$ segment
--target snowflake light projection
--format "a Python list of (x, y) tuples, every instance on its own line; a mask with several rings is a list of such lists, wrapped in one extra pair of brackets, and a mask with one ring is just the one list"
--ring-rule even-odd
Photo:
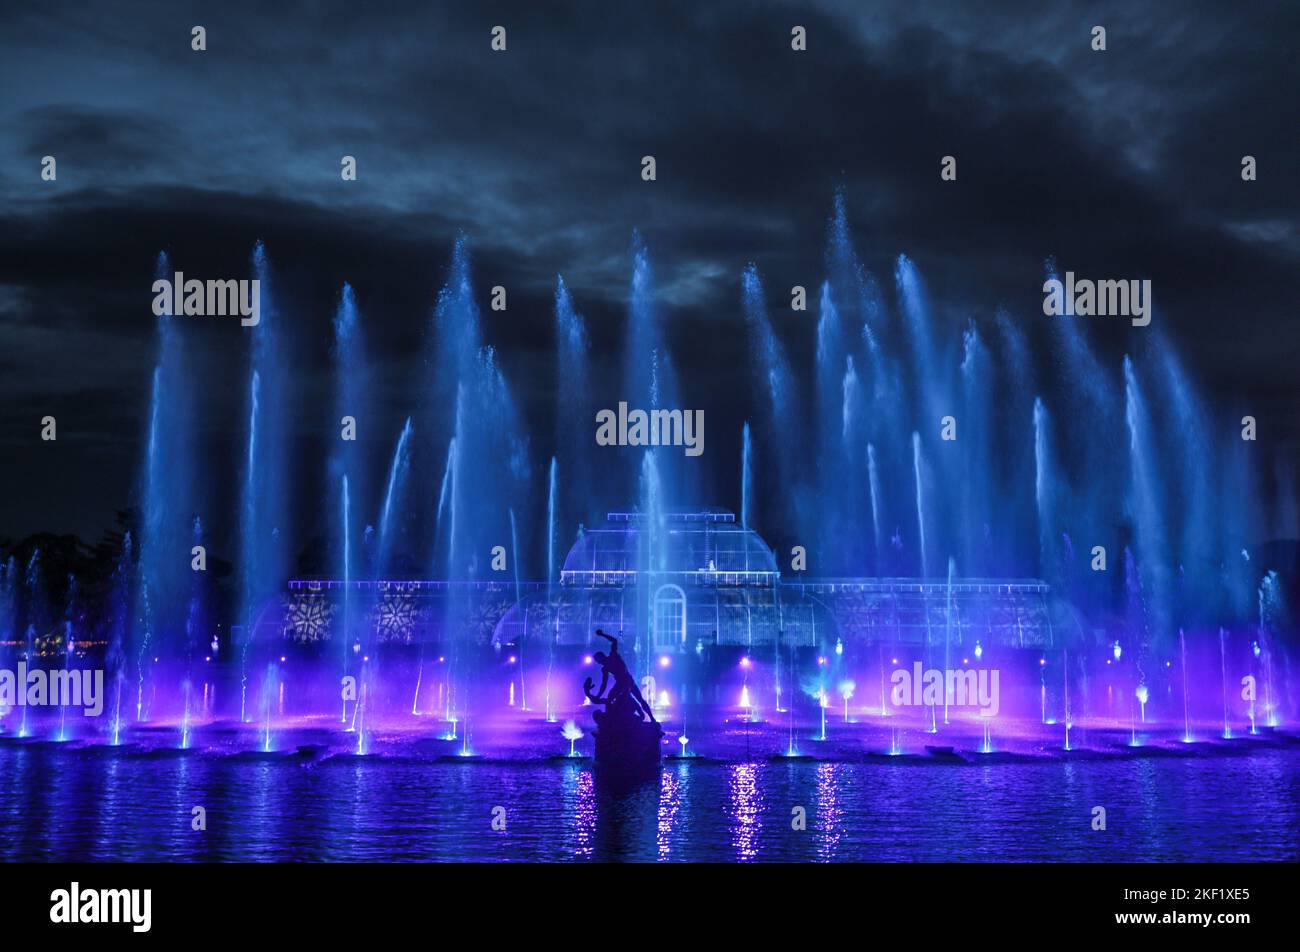
[(331, 622), (335, 611), (335, 607), (321, 595), (312, 594), (294, 598), (289, 606), (288, 633), (295, 642), (302, 644), (317, 643), (329, 639)]
[(372, 609), (372, 621), (378, 642), (383, 643), (411, 644), (414, 640), (419, 615), (414, 595), (399, 588), (391, 588), (384, 592)]
[(472, 601), (464, 620), (466, 630), (472, 633), (475, 643), (482, 645), (490, 644), (498, 624), (514, 603), (513, 592), (489, 589), (478, 593)]

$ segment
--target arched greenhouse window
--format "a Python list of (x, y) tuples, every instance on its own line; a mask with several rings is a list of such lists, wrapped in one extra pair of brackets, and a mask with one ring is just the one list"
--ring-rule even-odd
[(655, 594), (653, 604), (653, 621), (654, 643), (656, 649), (673, 649), (685, 645), (687, 632), (686, 622), (685, 593), (676, 585), (668, 584), (660, 587)]

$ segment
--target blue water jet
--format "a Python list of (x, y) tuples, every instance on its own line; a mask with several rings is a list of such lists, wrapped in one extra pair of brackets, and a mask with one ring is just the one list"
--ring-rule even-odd
[(248, 653), (258, 641), (258, 628), (276, 595), (282, 591), (288, 574), (283, 542), (287, 537), (287, 448), (289, 444), (286, 414), (291, 404), (286, 386), (287, 366), (271, 269), (264, 245), (258, 241), (252, 253), (253, 272), (260, 285), (260, 322), (248, 331), (252, 336), (248, 414), (248, 428), (240, 522), (240, 607), (238, 617), (242, 625), (240, 650), (241, 666), (241, 720), (247, 720)]
[(393, 545), (393, 523), (395, 504), (400, 499), (410, 468), (410, 445), (412, 434), (412, 421), (408, 415), (398, 438), (388, 472), (386, 487), (379, 525), (378, 553), (376, 559), (376, 578), (386, 578)]

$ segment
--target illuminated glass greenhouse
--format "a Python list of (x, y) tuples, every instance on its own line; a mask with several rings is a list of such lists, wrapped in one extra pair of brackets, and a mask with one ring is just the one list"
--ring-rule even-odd
[(440, 643), (452, 622), (478, 644), (551, 643), (564, 646), (592, 646), (596, 628), (621, 635), (640, 650), (681, 651), (717, 646), (849, 647), (866, 644), (988, 646), (1051, 649), (1066, 636), (1084, 634), (1076, 613), (1050, 596), (1049, 586), (1035, 579), (805, 578), (780, 572), (775, 552), (754, 529), (741, 525), (730, 511), (707, 510), (668, 514), (654, 521), (637, 512), (610, 512), (602, 526), (581, 529), (554, 582), (497, 580), (476, 582), (303, 580), (291, 582), (285, 636), (301, 643), (329, 641), (343, 609), (343, 592), (352, 592), (354, 616), (383, 643)]

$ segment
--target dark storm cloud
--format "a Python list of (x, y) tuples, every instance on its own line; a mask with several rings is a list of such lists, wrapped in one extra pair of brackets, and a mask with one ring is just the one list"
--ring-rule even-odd
[(82, 181), (86, 183), (127, 176), (156, 175), (165, 171), (164, 162), (176, 152), (181, 140), (173, 129), (158, 120), (125, 110), (109, 111), (92, 110), (78, 105), (49, 105), (31, 109), (24, 114), (21, 130), (25, 138), (23, 145), (26, 154), (43, 155), (55, 150), (62, 154), (65, 164), (83, 172)]
[[(843, 188), (860, 253), (887, 289), (898, 252), (917, 260), (939, 305), (945, 334), (1002, 304), (1032, 322), (1046, 255), (1083, 274), (1151, 277), (1168, 334), (1214, 388), (1267, 391), (1295, 365), (1293, 281), (1300, 258), (1293, 45), (1300, 21), (1294, 5), (1078, 5), (750, 4), (411, 4), (409, 9), (314, 4), (163, 4), (70, 8), (9, 4), (2, 19), (0, 185), (1, 442), (16, 447), (31, 439), (35, 410), (55, 403), (77, 419), (75, 429), (122, 441), (108, 487), (129, 490), (155, 346), (146, 293), (159, 249), (190, 274), (243, 276), (253, 240), (264, 239), (282, 276), (300, 347), (303, 391), (328, 395), (328, 319), (342, 281), (356, 285), (393, 414), (409, 403), (429, 311), (457, 233), (471, 236), (479, 291), (498, 283), (511, 288), (510, 316), (485, 314), (487, 329), (536, 434), (549, 432), (552, 381), (549, 298), (562, 271), (604, 357), (617, 358), (633, 228), (646, 235), (678, 365), (691, 397), (741, 388), (746, 354), (738, 310), (740, 269), (755, 260), (777, 304), (793, 284), (819, 284), (825, 223), (835, 189)], [(200, 334), (217, 430), (236, 431), (245, 339), (209, 325)], [(123, 499), (97, 496), (71, 509), (50, 498), (37, 508), (6, 492), (0, 531), (95, 526)], [(50, 462), (26, 450), (8, 455), (0, 480), (21, 490), (46, 478)], [(1241, 183), (1238, 162), (1248, 152), (1260, 160), (1260, 182)], [(509, 53), (489, 52), (489, 29), (500, 22), (509, 29)], [(1108, 52), (1094, 54), (1087, 44), (1094, 22), (1108, 26)], [(959, 182), (939, 182), (939, 156), (958, 157)], [(59, 158), (58, 184), (38, 180), (40, 156)], [(808, 336), (814, 317), (779, 319), (786, 334)], [(808, 27), (808, 53), (790, 53), (789, 28)], [(360, 180), (340, 182), (339, 158), (357, 156)], [(657, 157), (659, 181), (638, 180), (643, 154)], [(189, 50), (192, 25), (208, 28), (208, 52)], [(1107, 328), (1103, 348), (1127, 347), (1122, 331)]]

